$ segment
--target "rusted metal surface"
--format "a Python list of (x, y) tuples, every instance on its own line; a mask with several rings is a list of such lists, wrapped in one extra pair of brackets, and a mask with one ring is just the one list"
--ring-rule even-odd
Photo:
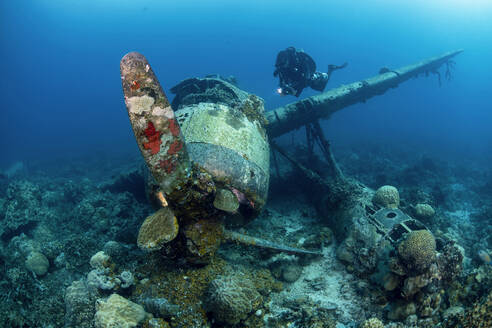
[(280, 244), (273, 242), (260, 238), (254, 237), (228, 230), (224, 230), (225, 239), (245, 245), (250, 246), (265, 248), (272, 250), (289, 254), (300, 255), (312, 255), (321, 256), (324, 254), (320, 251), (312, 251)]

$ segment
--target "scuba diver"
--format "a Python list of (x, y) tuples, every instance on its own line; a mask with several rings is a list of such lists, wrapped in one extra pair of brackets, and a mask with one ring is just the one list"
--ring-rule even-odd
[(347, 67), (347, 62), (340, 66), (334, 65), (328, 65), (328, 72), (326, 73), (316, 71), (316, 64), (312, 58), (302, 50), (298, 50), (293, 47), (288, 47), (288, 48), (279, 52), (276, 59), (274, 75), (275, 77), (279, 76), (279, 87), (276, 91), (281, 95), (294, 95), (298, 98), (302, 91), (302, 90), (308, 86), (317, 91), (323, 91), (333, 71)]

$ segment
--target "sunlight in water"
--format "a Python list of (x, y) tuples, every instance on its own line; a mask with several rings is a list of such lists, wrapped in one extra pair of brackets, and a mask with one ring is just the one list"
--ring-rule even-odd
[(410, 7), (413, 4), (417, 4), (424, 7), (431, 8), (436, 11), (436, 13), (461, 11), (459, 12), (483, 12), (492, 9), (492, 1), (488, 0), (438, 0), (432, 1), (420, 0), (413, 2), (407, 1)]

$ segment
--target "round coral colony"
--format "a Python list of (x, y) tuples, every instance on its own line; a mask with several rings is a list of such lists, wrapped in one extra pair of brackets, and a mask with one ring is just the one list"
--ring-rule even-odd
[(173, 240), (177, 236), (179, 229), (178, 222), (171, 209), (167, 207), (165, 207), (146, 218), (140, 229), (137, 240), (139, 248), (150, 251), (162, 249), (163, 245)]

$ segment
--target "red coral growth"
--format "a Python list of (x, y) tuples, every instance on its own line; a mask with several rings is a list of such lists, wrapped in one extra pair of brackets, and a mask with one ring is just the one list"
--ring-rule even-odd
[(139, 82), (135, 80), (131, 83), (130, 89), (133, 91), (137, 90), (141, 87)]
[(169, 159), (161, 160), (159, 163), (161, 168), (163, 168), (168, 174), (174, 171), (176, 167), (176, 162), (171, 158), (167, 158)]
[(150, 121), (149, 120), (147, 128), (144, 131), (145, 135), (149, 138), (153, 137), (159, 131), (156, 131), (154, 124)]
[(183, 145), (180, 140), (175, 140), (169, 147), (167, 154), (172, 155), (177, 153), (182, 149)]
[(180, 128), (178, 124), (175, 119), (170, 119), (168, 120), (169, 124), (169, 130), (171, 131), (172, 135), (176, 137), (177, 136), (180, 134)]
[(148, 142), (143, 144), (144, 145), (144, 149), (149, 149), (151, 150), (151, 154), (157, 154), (160, 150), (160, 146), (162, 142), (160, 139), (161, 132), (156, 130), (153, 123), (149, 121), (147, 127), (144, 131), (145, 135), (147, 136)]

